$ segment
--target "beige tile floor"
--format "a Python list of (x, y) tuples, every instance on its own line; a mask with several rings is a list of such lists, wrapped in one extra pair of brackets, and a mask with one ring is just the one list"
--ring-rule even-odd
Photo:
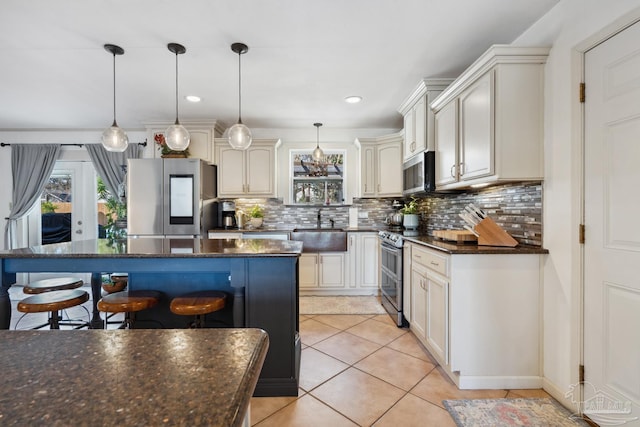
[(458, 390), (409, 330), (397, 328), (388, 315), (300, 315), (300, 328), (302, 350), (299, 395), (295, 397), (251, 398), (251, 424), (262, 427), (281, 426), (390, 426), (395, 427), (456, 426), (441, 402), (446, 399), (522, 397), (550, 397), (542, 390)]

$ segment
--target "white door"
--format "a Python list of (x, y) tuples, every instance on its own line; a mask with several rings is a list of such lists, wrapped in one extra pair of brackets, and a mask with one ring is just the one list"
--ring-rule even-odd
[[(97, 207), (97, 181), (95, 169), (90, 161), (57, 161), (51, 176), (59, 188), (55, 191), (49, 191), (53, 194), (49, 201), (55, 209), (55, 213), (71, 213), (71, 241), (77, 241), (97, 238), (98, 234)], [(39, 200), (27, 217), (28, 225), (28, 246), (42, 245), (42, 215), (41, 204)], [(56, 276), (52, 274), (29, 274), (27, 280), (32, 281)], [(83, 280), (89, 280), (88, 274)]]
[[(586, 101), (585, 106), (585, 193), (584, 298), (584, 358), (585, 370), (584, 403), (585, 413), (602, 425), (611, 425), (615, 422), (628, 421), (624, 426), (640, 426), (640, 312), (640, 229), (638, 225), (640, 206), (640, 77), (640, 22), (632, 26), (587, 52), (585, 58)], [(594, 414), (593, 409), (602, 411)]]

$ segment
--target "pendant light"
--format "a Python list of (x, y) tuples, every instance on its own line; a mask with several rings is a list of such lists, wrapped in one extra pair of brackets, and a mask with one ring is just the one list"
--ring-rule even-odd
[(313, 159), (318, 162), (322, 160), (324, 156), (324, 152), (323, 151), (319, 146), (319, 128), (324, 124), (320, 123), (316, 123), (312, 124), (317, 128), (317, 145), (312, 154)]
[(124, 51), (121, 47), (111, 44), (105, 44), (103, 48), (113, 55), (113, 124), (103, 132), (101, 142), (105, 149), (112, 152), (122, 152), (126, 150), (128, 146), (128, 137), (125, 131), (118, 127), (116, 120), (116, 74), (115, 61), (116, 55), (123, 55)]
[(239, 150), (245, 150), (252, 144), (252, 135), (250, 129), (242, 123), (241, 116), (241, 55), (248, 52), (248, 46), (242, 43), (234, 43), (230, 46), (232, 51), (238, 54), (238, 59), (239, 63), (238, 70), (239, 82), (238, 86), (239, 92), (239, 115), (238, 122), (229, 128), (228, 137), (228, 141), (232, 148)]
[(188, 148), (190, 141), (190, 135), (186, 128), (179, 123), (178, 114), (178, 55), (186, 53), (186, 48), (180, 44), (174, 43), (167, 44), (168, 50), (175, 54), (176, 60), (176, 82), (175, 86), (176, 90), (175, 96), (176, 116), (175, 123), (167, 128), (165, 132), (165, 138), (167, 146), (172, 150), (177, 151), (183, 151)]

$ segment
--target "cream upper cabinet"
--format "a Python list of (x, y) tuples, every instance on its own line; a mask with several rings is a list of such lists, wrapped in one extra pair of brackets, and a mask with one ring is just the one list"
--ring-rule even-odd
[[(211, 164), (215, 163), (214, 140), (222, 134), (223, 130), (223, 126), (215, 121), (181, 121), (181, 123), (189, 131), (190, 137), (190, 143), (188, 149), (190, 158), (199, 158)], [(149, 145), (153, 150), (153, 157), (157, 158), (161, 157), (161, 153), (154, 139), (157, 134), (164, 134), (165, 130), (174, 122), (154, 122), (146, 124), (148, 137), (147, 141)]]
[(402, 135), (399, 133), (376, 138), (361, 138), (356, 141), (360, 148), (360, 193), (361, 197), (398, 197), (402, 195)]
[(474, 184), (485, 184), (503, 181), (543, 180), (543, 105), (544, 89), (543, 84), (544, 66), (550, 48), (497, 46), (492, 47), (434, 100), (430, 105), (435, 115), (436, 187), (441, 190), (467, 187)]
[(251, 146), (246, 150), (234, 150), (225, 139), (216, 139), (215, 150), (216, 161), (218, 168), (218, 197), (276, 197), (276, 149), (280, 142), (279, 140), (254, 140)]
[(435, 99), (454, 79), (424, 79), (418, 85), (411, 94), (397, 110), (404, 116), (404, 141), (403, 158), (405, 161), (417, 154), (428, 149), (433, 149), (434, 131), (434, 117), (432, 112), (428, 107), (429, 103)]

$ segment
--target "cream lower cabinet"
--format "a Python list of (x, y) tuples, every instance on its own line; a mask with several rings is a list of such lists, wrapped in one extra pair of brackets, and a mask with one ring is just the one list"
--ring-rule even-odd
[(541, 254), (450, 254), (418, 244), (405, 242), (405, 256), (410, 252), (410, 314), (408, 319), (412, 331), (460, 389), (489, 389), (540, 388), (542, 384), (542, 373), (540, 365), (540, 284)]
[(301, 293), (309, 294), (313, 292), (303, 292), (306, 291), (319, 291), (335, 289), (341, 289), (345, 287), (345, 253), (321, 252), (323, 253), (303, 253), (299, 259), (299, 284)]
[(349, 269), (349, 279), (346, 288), (349, 294), (368, 295), (378, 295), (378, 279), (379, 238), (377, 233), (371, 232), (348, 232), (348, 250), (347, 254)]
[(247, 150), (234, 150), (225, 139), (215, 139), (216, 163), (218, 167), (218, 197), (222, 198), (239, 197), (258, 197), (263, 198), (276, 197), (276, 149), (280, 142), (279, 140), (255, 140)]

